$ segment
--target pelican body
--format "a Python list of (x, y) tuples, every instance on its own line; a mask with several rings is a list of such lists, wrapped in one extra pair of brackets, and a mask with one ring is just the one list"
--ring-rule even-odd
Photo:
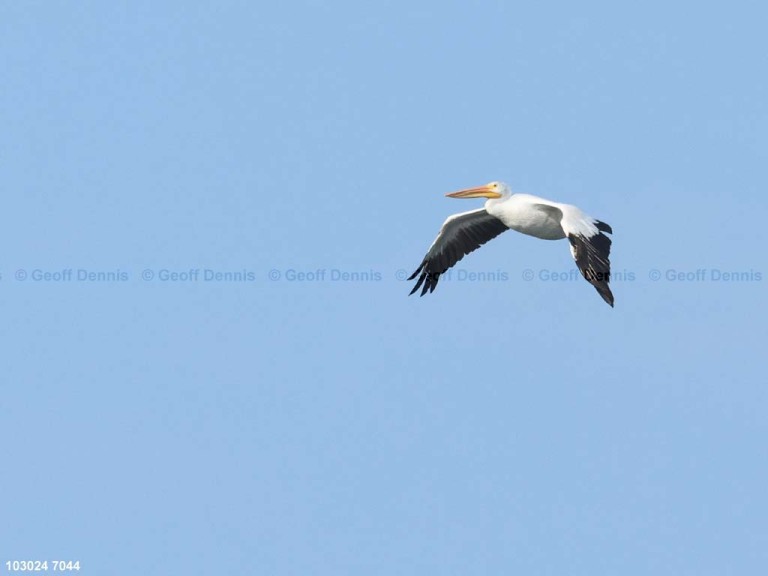
[(421, 296), (433, 292), (437, 285), (440, 275), (453, 266), (467, 254), (509, 229), (538, 238), (548, 240), (568, 239), (573, 257), (584, 278), (593, 285), (605, 302), (614, 307), (614, 298), (609, 286), (611, 239), (605, 233), (613, 233), (610, 225), (589, 216), (575, 206), (551, 201), (533, 195), (512, 193), (508, 185), (502, 182), (492, 182), (487, 185), (463, 190), (445, 195), (454, 198), (487, 198), (483, 208), (452, 215), (446, 220), (419, 267), (408, 279), (419, 278), (410, 295), (422, 287)]

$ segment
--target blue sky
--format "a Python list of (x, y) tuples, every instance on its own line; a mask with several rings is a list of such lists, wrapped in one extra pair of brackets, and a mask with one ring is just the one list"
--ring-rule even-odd
[[(768, 470), (765, 367), (768, 126), (768, 10), (756, 1), (707, 6), (700, 3), (324, 2), (80, 2), (0, 4), (0, 186), (3, 191), (1, 280), (4, 341), (0, 430), (4, 472), (0, 477), (0, 560), (79, 559), (84, 574), (674, 574), (758, 574), (768, 562)], [(520, 191), (574, 204), (613, 226), (614, 310), (577, 276), (567, 245), (506, 233), (461, 262), (431, 297), (413, 298), (401, 276), (415, 269), (447, 214), (479, 207), (480, 202), (446, 199), (446, 192), (499, 179)]]

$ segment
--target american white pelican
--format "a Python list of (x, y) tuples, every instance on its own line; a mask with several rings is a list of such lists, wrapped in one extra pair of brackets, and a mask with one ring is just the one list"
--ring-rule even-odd
[(440, 276), (465, 256), (508, 229), (512, 229), (527, 235), (549, 240), (568, 238), (572, 254), (581, 273), (588, 282), (593, 285), (604, 300), (613, 307), (614, 297), (609, 287), (611, 239), (603, 233), (612, 233), (611, 226), (589, 216), (574, 206), (555, 202), (527, 194), (512, 193), (508, 185), (502, 182), (492, 182), (487, 185), (463, 190), (445, 195), (454, 198), (488, 198), (483, 208), (457, 214), (448, 217), (419, 267), (407, 280), (413, 280), (418, 274), (418, 281), (409, 294), (415, 293), (423, 284), (421, 295), (434, 291)]

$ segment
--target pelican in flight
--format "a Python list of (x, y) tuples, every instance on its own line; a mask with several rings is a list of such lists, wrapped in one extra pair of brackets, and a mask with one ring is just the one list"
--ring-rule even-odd
[(610, 306), (614, 306), (614, 297), (609, 287), (611, 238), (604, 234), (613, 232), (608, 224), (590, 217), (575, 206), (551, 201), (528, 194), (512, 193), (508, 185), (502, 182), (492, 182), (486, 185), (446, 194), (450, 198), (487, 198), (483, 208), (452, 215), (448, 217), (420, 265), (408, 280), (419, 278), (410, 295), (422, 287), (421, 296), (435, 290), (440, 276), (465, 256), (508, 229), (546, 240), (569, 239), (572, 256), (583, 276)]

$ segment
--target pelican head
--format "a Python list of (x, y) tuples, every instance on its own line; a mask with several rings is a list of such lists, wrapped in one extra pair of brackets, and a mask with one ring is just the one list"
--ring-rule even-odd
[(509, 187), (503, 182), (494, 181), (483, 186), (466, 189), (451, 193), (446, 194), (447, 197), (456, 198), (477, 198), (481, 197), (493, 199), (497, 199), (509, 193)]

